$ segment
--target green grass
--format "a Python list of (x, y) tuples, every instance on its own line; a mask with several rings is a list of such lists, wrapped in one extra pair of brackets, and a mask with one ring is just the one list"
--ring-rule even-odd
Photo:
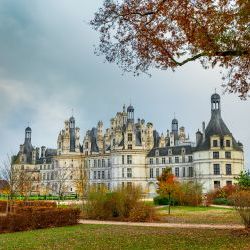
[(154, 249), (187, 249), (200, 249), (204, 250), (209, 249), (239, 249), (243, 250), (250, 249), (250, 244), (248, 236), (236, 236), (229, 230), (187, 229), (161, 228), (134, 227), (124, 226), (92, 225), (77, 225), (77, 226), (47, 229), (32, 231), (0, 235), (0, 249), (9, 249), (47, 249), (45, 250), (54, 249), (112, 249), (133, 249), (137, 250), (141, 249), (145, 250)]
[(234, 209), (228, 208), (206, 207), (197, 207), (179, 206), (175, 206), (171, 207), (171, 213), (172, 214), (168, 215), (168, 208), (166, 205), (165, 207), (158, 209), (162, 216), (162, 219), (167, 222), (177, 223), (181, 223), (214, 224), (241, 224), (241, 219), (239, 215)]

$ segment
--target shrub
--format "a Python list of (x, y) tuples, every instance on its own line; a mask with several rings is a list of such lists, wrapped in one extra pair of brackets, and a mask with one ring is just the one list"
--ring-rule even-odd
[[(86, 218), (94, 219), (113, 220), (128, 220), (129, 217), (132, 210), (139, 206), (140, 200), (142, 196), (142, 191), (140, 187), (132, 187), (122, 188), (118, 187), (112, 193), (107, 193), (105, 189), (102, 189), (98, 191), (92, 190), (88, 195), (83, 216)], [(150, 214), (146, 213), (147, 217)]]
[(213, 204), (220, 205), (229, 205), (229, 203), (230, 203), (228, 199), (224, 198), (216, 198), (213, 200)]
[(180, 184), (180, 188), (181, 190), (178, 198), (179, 200), (180, 205), (195, 206), (197, 206), (201, 204), (202, 202), (202, 186), (200, 183), (196, 182), (184, 182)]
[(130, 210), (129, 214), (128, 221), (137, 222), (150, 222), (154, 221), (159, 220), (158, 215), (157, 217), (155, 209), (151, 206), (149, 206), (143, 203), (138, 203)]
[(239, 213), (244, 224), (246, 228), (246, 229), (250, 230), (250, 190), (240, 190), (242, 191), (235, 192), (230, 198), (235, 208)]
[(79, 218), (80, 214), (80, 210), (76, 209), (64, 209), (52, 208), (50, 209), (46, 208), (46, 210), (37, 208), (34, 208), (18, 214), (9, 214), (6, 216), (0, 216), (0, 231), (6, 231), (10, 232), (19, 231), (29, 230), (43, 228), (61, 226), (74, 225), (78, 223)]
[[(169, 205), (169, 198), (167, 197), (161, 196), (158, 196), (154, 197), (154, 204), (157, 205)], [(179, 202), (173, 198), (170, 198), (170, 204), (173, 205), (179, 205)]]

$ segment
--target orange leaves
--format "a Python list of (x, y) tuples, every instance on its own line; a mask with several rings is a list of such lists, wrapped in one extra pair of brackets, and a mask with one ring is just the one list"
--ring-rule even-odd
[[(233, 68), (230, 73), (224, 77), (227, 91), (237, 93), (243, 98), (247, 96), (250, 87), (249, 80), (249, 67), (245, 67), (250, 64), (250, 34), (249, 30), (250, 20), (249, 16), (250, 8), (250, 4), (248, 0), (237, 0), (234, 5), (230, 0), (205, 0), (193, 1), (173, 0), (169, 1), (163, 0), (123, 0), (118, 3), (110, 0), (105, 0), (103, 7), (96, 13), (94, 18), (91, 22), (92, 27), (100, 32), (100, 41), (97, 53), (105, 55), (107, 61), (117, 63), (124, 71), (133, 71), (134, 73), (147, 72), (151, 66), (164, 69), (170, 68), (173, 70), (177, 67), (192, 61), (199, 60), (204, 68), (213, 67), (216, 62), (219, 67), (228, 68)], [(229, 51), (238, 53), (227, 53)]]

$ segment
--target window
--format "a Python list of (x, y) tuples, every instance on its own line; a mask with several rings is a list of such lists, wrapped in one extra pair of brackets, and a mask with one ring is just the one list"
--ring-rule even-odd
[(218, 147), (218, 140), (213, 140), (213, 147)]
[(230, 140), (226, 140), (226, 147), (231, 147), (231, 144)]
[(185, 173), (185, 167), (183, 167), (183, 176), (184, 178), (186, 174)]
[(170, 148), (168, 151), (168, 155), (172, 155), (172, 150)]
[(225, 158), (230, 159), (231, 159), (231, 152), (225, 152)]
[(158, 179), (159, 175), (159, 168), (156, 168), (156, 176)]
[(131, 142), (132, 140), (132, 133), (128, 133), (128, 141)]
[(213, 159), (219, 159), (219, 152), (213, 152)]
[(87, 150), (88, 146), (88, 142), (85, 143), (85, 147)]
[(110, 170), (108, 170), (108, 179), (110, 179)]
[(105, 171), (102, 171), (102, 179), (105, 179)]
[(162, 168), (162, 174), (165, 170), (165, 168)]
[(129, 151), (130, 150), (132, 150), (132, 145), (130, 143), (128, 146)]
[(153, 158), (150, 158), (149, 162), (151, 166), (153, 163)]
[(125, 170), (126, 169), (122, 168), (122, 178), (125, 178)]
[(115, 146), (115, 139), (113, 139), (113, 146)]
[(98, 159), (98, 166), (100, 169), (101, 165), (101, 161), (102, 160)]
[(166, 160), (165, 158), (162, 158), (162, 164), (165, 164)]
[(150, 178), (154, 178), (153, 175), (153, 168), (150, 168)]
[(132, 168), (127, 168), (127, 178), (132, 178)]
[(214, 166), (214, 175), (220, 175), (220, 165), (218, 164), (214, 164), (213, 168)]
[(189, 167), (188, 170), (188, 177), (193, 177), (193, 167)]
[(102, 159), (102, 167), (105, 167), (105, 159)]
[(132, 182), (127, 182), (127, 186), (128, 188), (132, 188)]
[(214, 188), (216, 189), (220, 188), (220, 181), (214, 181)]
[(132, 155), (127, 155), (127, 164), (132, 164)]
[(226, 181), (226, 186), (232, 186), (232, 181)]
[(185, 156), (182, 156), (182, 163), (185, 163)]
[(97, 167), (97, 162), (98, 161), (94, 160), (94, 167)]
[(101, 177), (101, 173), (102, 172), (98, 171), (98, 179), (102, 178)]
[(155, 156), (159, 156), (159, 150), (156, 150), (155, 152)]
[(111, 167), (111, 162), (109, 158), (108, 161), (108, 167)]
[(175, 163), (179, 163), (179, 157), (175, 157)]
[(232, 174), (231, 165), (232, 164), (226, 164), (226, 175), (231, 175)]
[(169, 163), (172, 163), (172, 157), (169, 157)]
[(159, 164), (159, 158), (156, 158), (156, 164)]
[(178, 177), (179, 177), (179, 168), (177, 166), (175, 169), (175, 176)]
[(193, 159), (192, 156), (188, 156), (188, 162), (192, 162)]
[(122, 164), (124, 165), (125, 164), (124, 155), (122, 155)]

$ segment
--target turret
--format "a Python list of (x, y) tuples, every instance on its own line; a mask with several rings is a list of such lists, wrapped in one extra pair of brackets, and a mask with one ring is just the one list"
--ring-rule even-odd
[(75, 152), (75, 142), (76, 138), (75, 133), (75, 119), (72, 115), (72, 118), (71, 116), (69, 120), (70, 134), (70, 152)]
[(211, 115), (218, 114), (220, 117), (221, 113), (220, 97), (220, 95), (216, 93), (212, 95), (211, 98)]
[(127, 109), (128, 118), (128, 122), (134, 123), (134, 109), (132, 105), (130, 105)]
[(31, 135), (32, 131), (30, 127), (27, 127), (25, 130), (25, 144), (28, 143), (30, 144), (31, 142)]

